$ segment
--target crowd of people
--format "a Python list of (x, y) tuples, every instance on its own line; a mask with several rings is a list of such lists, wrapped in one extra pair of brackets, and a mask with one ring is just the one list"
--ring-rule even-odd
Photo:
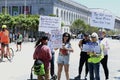
[[(94, 31), (91, 35), (87, 33), (85, 33), (83, 39), (79, 41), (78, 45), (81, 51), (80, 54), (79, 65), (78, 70), (78, 74), (75, 78), (75, 80), (79, 80), (81, 79), (81, 75), (83, 68), (84, 63), (85, 65), (85, 77), (84, 75), (85, 80), (87, 80), (87, 76), (89, 72), (90, 77), (88, 78), (91, 80), (100, 80), (100, 75), (99, 71), (100, 65), (100, 63), (103, 67), (105, 75), (105, 80), (108, 80), (109, 78), (109, 70), (107, 65), (108, 59), (108, 54), (109, 46), (108, 41), (106, 37), (106, 31), (104, 30), (102, 30), (99, 34), (95, 32)], [(50, 78), (49, 74), (51, 74), (51, 77), (55, 77), (54, 64), (55, 50), (59, 49), (57, 48), (53, 49), (55, 48), (50, 47), (51, 43), (50, 45), (49, 36), (46, 34), (39, 38), (35, 45), (35, 49), (33, 57), (33, 59), (37, 60), (41, 60), (42, 61), (44, 65), (44, 69), (45, 73), (44, 75), (38, 75), (38, 80), (43, 80), (43, 79), (47, 80), (51, 79)], [(62, 46), (59, 50), (57, 62), (58, 68), (57, 75), (57, 79), (60, 80), (61, 78), (61, 73), (63, 69), (64, 68), (66, 79), (67, 80), (69, 80), (69, 65), (70, 53), (74, 51), (70, 42), (71, 38), (70, 34), (66, 32), (62, 35)], [(3, 59), (3, 56), (10, 56), (9, 52), (6, 55), (4, 51), (9, 51), (9, 49), (10, 37), (9, 37), (10, 35), (6, 25), (4, 25), (3, 24), (2, 29), (0, 32), (1, 51), (0, 57), (1, 56), (2, 56), (1, 59)], [(100, 47), (100, 51), (99, 53), (92, 51), (83, 51), (83, 45), (86, 45), (84, 44), (89, 44), (93, 46), (97, 46), (96, 45)], [(16, 40), (16, 51), (21, 51), (22, 47), (21, 44), (22, 46), (23, 37), (21, 33), (19, 31)], [(44, 76), (45, 78), (42, 77)], [(51, 66), (50, 64), (51, 62)], [(5, 49), (7, 50), (4, 50)]]
[[(109, 72), (107, 64), (108, 60), (108, 53), (109, 45), (106, 36), (106, 31), (104, 30), (102, 30), (99, 34), (95, 32), (94, 31), (91, 35), (87, 33), (84, 34), (84, 38), (83, 39), (79, 41), (78, 45), (81, 51), (80, 53), (80, 57), (78, 70), (78, 74), (75, 78), (75, 80), (81, 80), (81, 75), (83, 68), (84, 63), (85, 65), (85, 80), (87, 80), (87, 76), (89, 72), (89, 80), (100, 80), (100, 74), (99, 72), (100, 64), (102, 64), (104, 70), (105, 76), (105, 80), (108, 80), (109, 78)], [(49, 43), (49, 39), (48, 36), (44, 36), (37, 41), (35, 51), (33, 57), (35, 60), (38, 59), (42, 61), (43, 61), (45, 68), (45, 75), (43, 75), (41, 76), (45, 76), (45, 80), (49, 80), (50, 78), (49, 73), (51, 73), (51, 76), (52, 78), (54, 74), (55, 76), (54, 67), (54, 56), (55, 52), (54, 51), (58, 49), (58, 48), (54, 49), (53, 48), (51, 49), (48, 44)], [(61, 78), (61, 73), (64, 67), (65, 74), (66, 78), (66, 80), (69, 80), (69, 63), (70, 53), (74, 51), (70, 42), (71, 36), (70, 38), (70, 34), (65, 32), (62, 37), (62, 43), (63, 43), (61, 48), (59, 48), (59, 50), (57, 62), (58, 66), (57, 76), (57, 80), (60, 80)], [(90, 51), (86, 52), (82, 50), (84, 44), (91, 44), (92, 46), (96, 46), (96, 45), (100, 47), (100, 51), (99, 53), (92, 51), (91, 53)], [(38, 75), (38, 80), (43, 80), (40, 77), (41, 75)], [(50, 67), (49, 63), (50, 64), (51, 62), (51, 67)]]

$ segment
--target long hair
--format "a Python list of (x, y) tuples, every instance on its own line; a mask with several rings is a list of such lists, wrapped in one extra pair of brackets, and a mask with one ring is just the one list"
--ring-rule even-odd
[(71, 37), (69, 33), (65, 32), (63, 35), (62, 40), (64, 43), (64, 37), (67, 36), (68, 36), (68, 38), (66, 42), (67, 43), (71, 42), (70, 41)]
[(39, 38), (36, 43), (35, 46), (36, 48), (41, 42), (41, 38)]
[(49, 40), (48, 36), (46, 35), (44, 35), (40, 37), (37, 41), (35, 45), (36, 48), (38, 45), (45, 45), (41, 42), (44, 40)]

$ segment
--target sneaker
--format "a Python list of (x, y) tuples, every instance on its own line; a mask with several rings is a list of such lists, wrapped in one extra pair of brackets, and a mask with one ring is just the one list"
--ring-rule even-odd
[(76, 80), (80, 80), (80, 77), (82, 76), (79, 75), (74, 78)]
[(53, 75), (51, 79), (49, 80), (57, 80), (57, 75)]

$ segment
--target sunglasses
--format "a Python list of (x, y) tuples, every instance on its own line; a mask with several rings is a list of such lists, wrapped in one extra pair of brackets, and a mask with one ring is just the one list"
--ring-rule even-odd
[(95, 37), (90, 37), (93, 38), (97, 38)]
[(66, 37), (70, 37), (68, 36), (63, 36)]

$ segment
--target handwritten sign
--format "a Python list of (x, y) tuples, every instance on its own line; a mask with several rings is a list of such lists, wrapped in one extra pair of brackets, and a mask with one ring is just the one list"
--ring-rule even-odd
[(61, 31), (57, 30), (52, 30), (51, 33), (51, 42), (52, 46), (51, 44), (52, 48), (61, 48), (62, 46), (62, 36)]
[(113, 14), (110, 12), (106, 10), (98, 9), (91, 9), (92, 14), (90, 20), (90, 25), (93, 26), (104, 28), (110, 29), (114, 29), (115, 18)]
[(58, 17), (44, 16), (40, 16), (39, 23), (39, 31), (43, 31), (47, 33), (51, 33), (51, 30), (60, 29), (61, 29), (61, 19)]
[(87, 52), (96, 52), (94, 53), (99, 54), (101, 51), (101, 49), (99, 45), (93, 45), (87, 44), (83, 44), (82, 51)]

